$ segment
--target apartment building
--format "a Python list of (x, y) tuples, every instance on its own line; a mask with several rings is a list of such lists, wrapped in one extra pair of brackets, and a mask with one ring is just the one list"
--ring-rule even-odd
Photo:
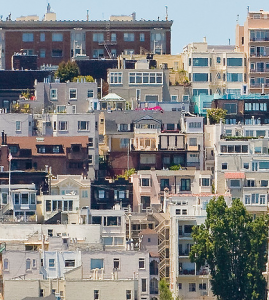
[(241, 52), (237, 51), (234, 46), (226, 45), (208, 45), (205, 38), (203, 42), (196, 42), (189, 44), (183, 49), (184, 63), (184, 70), (187, 71), (192, 88), (192, 95), (197, 96), (201, 94), (209, 95), (218, 94), (238, 94), (245, 93), (246, 89), (245, 85), (246, 79), (246, 56), (242, 49)]
[[(189, 92), (190, 88), (189, 85), (171, 85), (169, 77), (170, 75), (170, 70), (166, 69), (154, 68), (149, 68), (149, 61), (146, 60), (141, 62), (137, 62), (134, 69), (128, 69), (124, 68), (120, 69), (108, 69), (108, 73), (109, 93), (115, 93), (125, 99), (130, 104), (133, 109), (138, 108), (150, 108), (158, 105), (162, 106), (164, 104), (170, 110), (174, 109), (188, 111), (189, 105)], [(179, 102), (182, 106), (177, 106)]]
[(120, 174), (129, 167), (138, 170), (154, 168), (158, 170), (179, 164), (183, 167), (195, 167), (203, 170), (203, 118), (179, 114), (176, 112), (142, 111), (130, 111), (120, 112), (114, 111), (110, 113), (101, 113), (99, 118), (100, 128), (99, 134), (103, 137), (100, 146), (101, 155), (107, 156), (115, 173)]
[(103, 21), (56, 21), (56, 14), (51, 12), (49, 5), (43, 21), (36, 19), (24, 17), (16, 21), (10, 20), (6, 21), (2, 21), (0, 45), (1, 53), (1, 69), (11, 69), (11, 58), (14, 53), (23, 51), (26, 55), (37, 55), (37, 66), (40, 67), (44, 64), (58, 65), (62, 61), (67, 61), (76, 56), (86, 56), (90, 58), (95, 58), (112, 57), (122, 53), (131, 54), (139, 54), (141, 46), (147, 51), (162, 54), (170, 54), (171, 40), (171, 31), (172, 21), (164, 20), (155, 21), (141, 20), (137, 21), (134, 14), (131, 16), (112, 16), (109, 20)]
[(175, 171), (171, 170), (142, 170), (131, 176), (134, 188), (134, 193), (133, 210), (135, 211), (142, 212), (150, 209), (161, 210), (165, 209), (164, 196), (167, 192), (174, 194), (182, 195), (201, 194), (212, 193), (212, 175), (211, 171), (201, 171), (187, 168), (185, 169)]
[[(216, 192), (221, 193), (230, 192), (233, 198), (240, 198), (245, 205), (248, 211), (255, 215), (267, 212), (268, 192), (268, 170), (269, 166), (268, 147), (268, 125), (239, 125), (223, 125), (225, 126), (216, 125), (215, 138), (212, 130), (208, 136), (213, 143), (215, 164), (214, 170), (215, 174), (215, 188)], [(207, 133), (211, 128), (206, 129)]]
[(269, 22), (268, 17), (269, 13), (261, 9), (260, 11), (248, 11), (247, 17), (245, 22), (243, 26), (236, 24), (236, 46), (240, 51), (244, 51), (247, 57), (247, 63), (248, 73), (247, 80), (249, 87), (249, 91), (252, 93), (268, 93), (269, 83), (269, 58), (268, 60), (269, 52)]
[(226, 114), (225, 121), (226, 124), (243, 124), (247, 125), (264, 124), (269, 124), (268, 109), (269, 99), (268, 95), (258, 94), (251, 94), (249, 95), (243, 95), (239, 96), (233, 95), (223, 95), (216, 98), (212, 101), (212, 108), (220, 108), (226, 110)]
[[(30, 106), (34, 112), (43, 109), (47, 112), (66, 113), (67, 111), (70, 113), (86, 113), (90, 110), (91, 106), (91, 102), (97, 101), (97, 82), (85, 82), (82, 80), (78, 82), (69, 82), (63, 83), (57, 82), (51, 82), (44, 80), (46, 82), (36, 82), (35, 87), (35, 101), (29, 101)], [(73, 108), (68, 108), (71, 106)]]
[(28, 137), (33, 135), (33, 126), (34, 124), (33, 115), (26, 113), (4, 113), (1, 109), (0, 118), (0, 127), (2, 131), (4, 131), (5, 134), (9, 136), (24, 136)]

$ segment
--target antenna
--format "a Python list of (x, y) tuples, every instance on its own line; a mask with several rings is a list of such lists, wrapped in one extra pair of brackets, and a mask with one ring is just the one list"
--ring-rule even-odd
[(167, 22), (168, 20), (168, 6), (165, 6), (166, 16), (165, 18)]
[(89, 21), (89, 10), (87, 10), (87, 21)]
[(239, 21), (239, 14), (237, 14), (236, 22), (238, 23)]

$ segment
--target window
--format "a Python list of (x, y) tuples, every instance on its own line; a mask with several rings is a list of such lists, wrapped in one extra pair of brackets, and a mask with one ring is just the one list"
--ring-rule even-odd
[(22, 36), (22, 41), (25, 42), (33, 42), (34, 41), (34, 37), (33, 33), (23, 33)]
[(77, 89), (75, 88), (70, 88), (69, 91), (69, 99), (72, 100), (76, 100), (77, 98)]
[(199, 286), (199, 290), (206, 290), (206, 283), (200, 283)]
[(145, 40), (145, 34), (144, 33), (140, 33), (140, 42), (144, 42)]
[(44, 289), (40, 289), (39, 297), (40, 295), (40, 297), (44, 297)]
[(171, 95), (171, 101), (173, 102), (177, 102), (178, 100), (178, 96), (176, 95)]
[(189, 124), (189, 128), (201, 128), (201, 122), (190, 122)]
[(169, 185), (169, 179), (161, 179), (160, 182), (160, 188), (162, 192), (165, 188), (167, 188), (171, 187)]
[(162, 84), (163, 82), (163, 73), (151, 72), (130, 72), (129, 75), (129, 84)]
[(9, 270), (9, 262), (7, 258), (5, 258), (3, 264), (3, 268), (5, 271)]
[(40, 33), (40, 42), (44, 42), (45, 40), (45, 33)]
[(21, 204), (27, 204), (25, 205), (29, 204), (29, 197), (28, 193), (22, 193), (21, 196)]
[(53, 259), (49, 259), (49, 266), (50, 268), (54, 268), (55, 266), (55, 260)]
[(93, 138), (88, 138), (88, 145), (89, 147), (93, 147), (94, 146), (94, 142)]
[(104, 42), (104, 34), (102, 33), (93, 33), (93, 42)]
[(259, 202), (259, 194), (252, 194), (251, 197), (251, 203), (254, 204), (258, 204)]
[(91, 269), (100, 269), (104, 267), (103, 263), (103, 259), (91, 259)]
[(127, 138), (121, 138), (120, 141), (120, 148), (128, 148), (129, 144), (129, 139)]
[(30, 270), (31, 266), (31, 261), (28, 257), (26, 260), (26, 270)]
[(65, 260), (65, 267), (75, 267), (75, 260)]
[(141, 181), (141, 186), (150, 186), (150, 179), (148, 178), (142, 178)]
[(142, 209), (144, 210), (150, 207), (150, 196), (141, 196), (141, 201)]
[(88, 98), (93, 98), (94, 97), (94, 93), (93, 90), (88, 90), (87, 95)]
[(190, 179), (181, 179), (181, 191), (189, 191), (191, 190), (191, 186), (190, 183), (191, 183)]
[(265, 161), (263, 162), (259, 162), (259, 169), (261, 170), (265, 169), (269, 169), (269, 162)]
[(111, 72), (109, 75), (109, 83), (112, 84), (122, 84), (122, 72)]
[(147, 280), (145, 279), (141, 279), (141, 288), (142, 292), (146, 292), (147, 290)]
[(50, 89), (50, 100), (57, 100), (57, 89)]
[(111, 42), (116, 42), (117, 41), (117, 37), (116, 33), (111, 33)]
[(193, 66), (197, 66), (201, 67), (208, 66), (208, 58), (193, 58)]
[(243, 74), (241, 73), (227, 73), (227, 82), (243, 82)]
[(68, 122), (66, 121), (59, 121), (59, 131), (67, 131), (68, 129)]
[(63, 40), (63, 34), (61, 33), (52, 33), (52, 41), (55, 42), (62, 42)]
[(268, 185), (268, 180), (261, 180), (261, 187), (267, 187)]
[(36, 205), (36, 195), (33, 193), (31, 193), (30, 196), (30, 204), (34, 205), (35, 203)]
[(208, 95), (208, 89), (193, 89), (193, 96), (200, 96), (198, 95), (202, 94)]
[(45, 58), (46, 56), (46, 50), (44, 49), (40, 49), (40, 58)]
[(189, 146), (197, 146), (197, 138), (190, 138), (189, 141)]
[(227, 113), (230, 114), (236, 114), (237, 112), (237, 104), (235, 103), (224, 103), (224, 110), (227, 110)]
[(264, 195), (260, 195), (260, 203), (261, 205), (265, 205), (266, 203), (265, 204), (266, 196)]
[(52, 49), (52, 57), (62, 57), (63, 55), (63, 51), (60, 49)]
[(94, 290), (94, 300), (98, 300), (99, 298), (99, 290)]
[(193, 82), (207, 82), (208, 80), (208, 73), (193, 73)]
[(100, 58), (104, 57), (104, 49), (93, 49), (93, 58)]
[(113, 268), (115, 269), (119, 269), (120, 265), (120, 259), (118, 258), (114, 258), (113, 261)]
[(21, 131), (21, 121), (16, 121), (16, 131)]
[(134, 40), (134, 33), (124, 33), (124, 41), (131, 42), (135, 41)]
[(145, 259), (143, 258), (139, 258), (139, 269), (145, 269)]
[(210, 186), (210, 179), (208, 178), (202, 178), (202, 186)]
[(235, 187), (236, 188), (240, 187), (240, 180), (238, 179), (234, 179), (230, 180), (230, 187)]
[(78, 130), (85, 131), (89, 131), (89, 121), (78, 121)]
[(119, 124), (119, 131), (128, 131), (128, 124)]
[(227, 167), (227, 163), (222, 163), (222, 170), (227, 170), (228, 166)]
[(227, 58), (227, 66), (243, 66), (243, 59), (241, 58)]
[(194, 283), (189, 283), (189, 292), (195, 292), (196, 290), (196, 284)]
[(126, 290), (126, 299), (129, 300), (132, 298), (131, 295), (132, 297), (131, 290)]
[(245, 204), (248, 205), (250, 204), (250, 195), (245, 195)]

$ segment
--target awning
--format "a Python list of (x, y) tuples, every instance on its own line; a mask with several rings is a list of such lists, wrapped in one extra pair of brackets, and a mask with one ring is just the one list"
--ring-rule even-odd
[(245, 173), (243, 172), (225, 172), (225, 178), (228, 179), (244, 179), (245, 177)]

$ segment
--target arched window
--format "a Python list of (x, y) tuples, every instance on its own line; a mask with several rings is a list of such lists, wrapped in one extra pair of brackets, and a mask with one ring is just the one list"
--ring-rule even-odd
[(158, 262), (155, 260), (154, 260), (150, 262), (150, 275), (158, 275)]

